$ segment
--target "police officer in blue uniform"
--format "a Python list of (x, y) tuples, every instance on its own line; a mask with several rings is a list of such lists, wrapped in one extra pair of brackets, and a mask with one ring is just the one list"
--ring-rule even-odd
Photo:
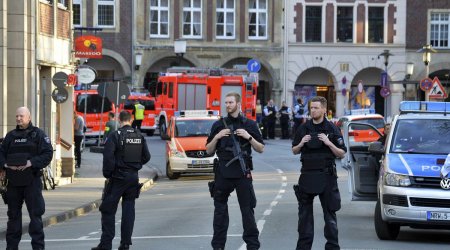
[(25, 107), (19, 107), (16, 112), (16, 128), (8, 133), (5, 137), (0, 148), (0, 171), (6, 171), (6, 177), (8, 182), (6, 195), (8, 206), (8, 217), (6, 237), (7, 245), (6, 250), (17, 250), (21, 239), (22, 231), (22, 208), (24, 200), (30, 217), (29, 233), (33, 250), (45, 248), (44, 235), (42, 217), (45, 211), (45, 203), (42, 194), (41, 170), (51, 162), (53, 154), (53, 149), (50, 140), (41, 129), (34, 126), (31, 122), (31, 115), (29, 109)]
[(314, 235), (313, 198), (318, 195), (321, 203), (325, 222), (324, 234), (327, 240), (325, 249), (340, 249), (338, 241), (338, 233), (336, 213), (341, 207), (340, 195), (337, 183), (337, 177), (335, 165), (335, 159), (344, 157), (346, 150), (342, 136), (338, 128), (332, 123), (325, 118), (327, 107), (327, 101), (324, 97), (316, 96), (311, 99), (310, 104), (310, 114), (312, 119), (301, 125), (296, 132), (292, 145), (292, 150), (295, 155), (301, 153), (301, 160), (302, 164), (301, 173), (298, 183), (294, 188), (299, 204), (299, 213), (298, 230), (299, 236), (296, 250), (311, 249), (313, 241)]
[[(264, 145), (261, 134), (255, 121), (244, 118), (240, 112), (241, 106), (241, 96), (237, 93), (231, 92), (226, 95), (225, 103), (228, 116), (217, 121), (213, 125), (207, 141), (206, 149), (208, 154), (212, 154), (216, 151), (218, 158), (218, 166), (215, 167), (215, 180), (211, 191), (214, 201), (214, 215), (213, 224), (214, 234), (211, 244), (214, 249), (224, 249), (226, 241), (227, 231), (229, 223), (228, 204), (227, 206), (228, 198), (235, 189), (238, 200), (242, 216), (244, 232), (243, 233), (243, 238), (247, 245), (247, 249), (259, 249), (260, 243), (258, 239), (259, 233), (255, 220), (254, 213), (254, 209), (256, 206), (256, 199), (252, 183), (252, 178), (250, 170), (252, 169), (252, 161), (251, 154), (252, 148), (257, 152), (262, 153), (264, 149)], [(236, 151), (240, 151), (241, 155), (236, 155)], [(240, 150), (236, 147), (239, 143)]]
[(119, 115), (121, 128), (108, 136), (103, 153), (103, 174), (107, 181), (103, 195), (103, 201), (100, 207), (101, 214), (102, 232), (100, 243), (97, 247), (91, 248), (94, 250), (112, 249), (112, 241), (115, 235), (115, 216), (120, 198), (122, 198), (121, 240), (118, 250), (124, 250), (128, 249), (132, 243), (131, 238), (134, 225), (135, 215), (135, 199), (138, 198), (141, 186), (139, 183), (138, 171), (142, 168), (143, 164), (147, 163), (151, 158), (145, 139), (138, 130), (131, 127), (131, 114), (127, 111), (122, 111)]

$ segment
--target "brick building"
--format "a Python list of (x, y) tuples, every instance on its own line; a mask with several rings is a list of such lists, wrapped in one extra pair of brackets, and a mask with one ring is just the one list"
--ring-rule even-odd
[[(61, 71), (69, 73), (73, 70), (72, 59), (72, 34), (70, 4), (69, 0), (48, 1), (42, 0), (7, 0), (1, 1), (0, 10), (0, 17), (2, 21), (0, 25), (0, 55), (2, 59), (0, 63), (0, 110), (1, 138), (16, 126), (15, 117), (15, 112), (18, 107), (25, 106), (31, 110), (33, 124), (43, 129), (49, 136), (56, 150), (52, 166), (56, 172), (58, 177), (63, 176), (69, 178), (73, 177), (73, 155), (72, 150), (66, 150), (60, 147), (60, 138), (69, 142), (73, 140), (72, 130), (72, 109), (71, 96), (65, 103), (57, 104), (51, 98), (52, 92), (55, 88), (51, 80), (54, 73)], [(66, 90), (70, 93), (71, 88), (66, 86)]]

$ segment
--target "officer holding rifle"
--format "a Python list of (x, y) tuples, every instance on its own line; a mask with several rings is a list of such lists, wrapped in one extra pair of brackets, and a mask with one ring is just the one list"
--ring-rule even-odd
[(243, 238), (247, 245), (247, 249), (259, 249), (260, 243), (258, 239), (259, 233), (255, 220), (254, 213), (254, 209), (256, 206), (256, 199), (252, 183), (251, 171), (253, 168), (251, 154), (252, 148), (257, 152), (262, 153), (264, 149), (264, 145), (261, 134), (255, 121), (247, 119), (240, 113), (241, 107), (241, 97), (239, 93), (231, 92), (226, 95), (225, 100), (226, 109), (228, 116), (217, 121), (213, 125), (207, 141), (206, 149), (208, 154), (217, 153), (218, 159), (215, 165), (215, 178), (214, 182), (209, 183), (211, 194), (214, 200), (214, 213), (213, 226), (214, 232), (211, 244), (214, 249), (225, 249), (226, 238), (229, 221), (228, 208), (227, 204), (229, 195), (236, 189), (236, 192), (242, 216), (244, 232), (243, 233)]

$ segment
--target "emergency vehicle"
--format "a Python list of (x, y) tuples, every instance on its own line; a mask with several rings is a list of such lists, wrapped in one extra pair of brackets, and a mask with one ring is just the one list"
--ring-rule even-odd
[(251, 76), (246, 70), (232, 69), (213, 69), (197, 68), (175, 67), (168, 69), (166, 73), (161, 73), (156, 84), (155, 98), (156, 120), (161, 135), (165, 134), (168, 123), (175, 111), (182, 110), (218, 110), (222, 116), (226, 114), (226, 109), (223, 101), (227, 93), (232, 92), (236, 92), (240, 94), (242, 98), (242, 111), (248, 119), (256, 120), (256, 111), (257, 77)]
[(168, 126), (167, 133), (162, 136), (167, 141), (166, 146), (166, 174), (169, 179), (176, 179), (180, 177), (180, 174), (189, 173), (213, 173), (213, 163), (215, 158), (217, 158), (216, 154), (208, 155), (206, 152), (206, 141), (213, 123), (220, 118), (218, 111), (198, 110), (188, 110), (184, 111), (176, 111), (170, 119)]
[(380, 240), (395, 240), (402, 226), (408, 226), (413, 228), (450, 229), (450, 180), (448, 176), (441, 176), (441, 170), (447, 156), (450, 152), (450, 103), (442, 102), (427, 102), (409, 101), (400, 103), (400, 114), (394, 117), (384, 145), (380, 142), (373, 142), (367, 146), (350, 146), (349, 141), (349, 130), (353, 125), (364, 126), (380, 136), (382, 135), (374, 125), (351, 122), (347, 123), (344, 128), (344, 138), (347, 148), (347, 154), (343, 161), (343, 167), (349, 171), (349, 185), (353, 200), (372, 200), (376, 201), (374, 216), (375, 231)]
[[(364, 110), (352, 110), (351, 115), (347, 115), (340, 117), (336, 124), (340, 129), (343, 134), (343, 128), (345, 124), (352, 121), (354, 122), (371, 124), (377, 128), (380, 133), (384, 133), (384, 127), (385, 123), (383, 115), (373, 113), (368, 109)], [(353, 125), (349, 130), (349, 144), (352, 146), (360, 145), (364, 145), (377, 140), (380, 137), (370, 129), (356, 125)]]
[(152, 136), (154, 133), (156, 128), (155, 117), (155, 98), (150, 96), (148, 93), (144, 93), (132, 92), (125, 102), (125, 103), (121, 105), (121, 109), (124, 109), (132, 113), (134, 109), (135, 103), (137, 101), (145, 107), (144, 114), (144, 118), (141, 127), (141, 131), (146, 133), (148, 136)]
[[(106, 97), (104, 98), (98, 94), (96, 89), (91, 89), (87, 90), (74, 90), (74, 109), (78, 114), (84, 118), (85, 122), (86, 129), (85, 136), (93, 138), (103, 135), (105, 126), (108, 119), (108, 112), (115, 112), (115, 105), (109, 101)], [(86, 110), (86, 118), (84, 116)]]

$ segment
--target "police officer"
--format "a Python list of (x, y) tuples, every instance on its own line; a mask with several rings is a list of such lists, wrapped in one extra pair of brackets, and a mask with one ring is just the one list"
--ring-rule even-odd
[[(225, 101), (226, 109), (228, 116), (217, 121), (213, 125), (207, 141), (206, 149), (208, 154), (212, 154), (216, 152), (218, 156), (218, 166), (215, 170), (215, 183), (212, 193), (215, 208), (214, 213), (213, 225), (214, 233), (211, 244), (214, 249), (224, 249), (225, 245), (229, 220), (227, 201), (230, 194), (235, 188), (242, 216), (244, 232), (243, 233), (243, 238), (247, 245), (247, 249), (259, 249), (260, 243), (258, 239), (259, 233), (255, 220), (254, 213), (254, 209), (256, 205), (256, 199), (252, 183), (252, 178), (250, 170), (252, 169), (251, 151), (252, 147), (257, 152), (262, 153), (264, 149), (264, 144), (261, 135), (255, 122), (244, 117), (240, 114), (241, 106), (241, 97), (238, 93), (233, 92), (226, 94)], [(240, 146), (242, 155), (235, 155), (233, 148), (236, 142)], [(238, 148), (234, 148), (235, 152)], [(234, 142), (232, 136), (234, 136)]]
[(289, 139), (289, 124), (291, 111), (290, 107), (287, 106), (285, 101), (283, 101), (281, 107), (279, 111), (280, 117), (280, 124), (282, 135), (281, 139)]
[(297, 103), (294, 107), (293, 116), (294, 124), (292, 134), (295, 135), (296, 131), (300, 125), (304, 123), (304, 119), (306, 111), (305, 104), (304, 106), (303, 101), (300, 97), (298, 98), (297, 99)]
[(7, 245), (6, 250), (14, 250), (18, 248), (22, 233), (22, 207), (24, 200), (30, 217), (29, 232), (31, 239), (32, 250), (45, 248), (42, 216), (45, 211), (45, 205), (42, 193), (41, 170), (51, 162), (53, 154), (53, 149), (50, 140), (41, 129), (34, 126), (31, 122), (31, 115), (29, 109), (25, 107), (19, 107), (16, 112), (16, 128), (8, 133), (5, 137), (0, 148), (0, 171), (6, 171), (6, 177), (8, 182), (6, 194), (8, 205), (8, 219), (6, 237)]
[(119, 119), (121, 128), (108, 136), (103, 153), (103, 176), (108, 179), (103, 196), (103, 201), (100, 207), (101, 214), (102, 232), (100, 243), (97, 247), (92, 248), (92, 250), (112, 249), (112, 241), (115, 235), (115, 215), (120, 198), (122, 198), (121, 240), (119, 250), (129, 249), (135, 218), (135, 199), (138, 198), (141, 186), (139, 183), (138, 171), (143, 167), (141, 166), (150, 160), (150, 154), (145, 140), (138, 130), (131, 128), (131, 114), (127, 111), (122, 111), (119, 115)]
[(264, 112), (265, 119), (266, 121), (265, 128), (267, 128), (267, 132), (269, 140), (270, 139), (274, 139), (275, 137), (275, 133), (276, 115), (277, 111), (278, 113), (278, 109), (274, 104), (272, 99), (271, 99), (264, 108), (263, 112)]
[(337, 183), (337, 176), (335, 166), (335, 158), (343, 158), (346, 151), (342, 136), (338, 128), (332, 123), (325, 119), (327, 107), (327, 101), (324, 97), (316, 96), (311, 99), (310, 104), (310, 113), (312, 119), (301, 125), (295, 135), (292, 145), (292, 150), (295, 155), (301, 153), (301, 160), (302, 164), (301, 173), (298, 183), (294, 188), (299, 204), (299, 213), (298, 230), (299, 236), (297, 244), (297, 249), (311, 249), (314, 235), (313, 200), (316, 195), (319, 195), (324, 215), (325, 225), (324, 232), (327, 242), (324, 249), (339, 249), (336, 213), (340, 208), (340, 195)]
[(132, 123), (132, 127), (141, 130), (142, 121), (143, 121), (145, 114), (144, 116), (145, 107), (137, 101), (136, 100), (133, 111), (134, 119)]

